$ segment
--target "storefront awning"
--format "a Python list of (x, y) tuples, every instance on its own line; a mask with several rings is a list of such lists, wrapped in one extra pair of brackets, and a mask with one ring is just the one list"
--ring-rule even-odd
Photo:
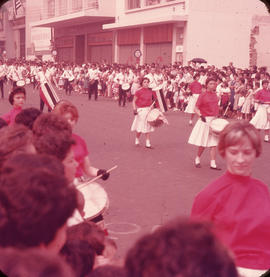
[(65, 15), (52, 17), (50, 18), (30, 23), (31, 28), (32, 27), (55, 27), (53, 28), (61, 27), (65, 27), (83, 24), (87, 24), (97, 22), (102, 22), (115, 19), (113, 17), (96, 14), (95, 13), (95, 12), (88, 13), (87, 11), (81, 11), (79, 12)]
[(103, 24), (103, 29), (106, 30), (110, 30), (137, 27), (141, 26), (152, 25), (170, 23), (174, 23), (188, 20), (188, 16), (186, 15), (178, 16), (172, 15), (167, 16), (154, 19), (156, 20), (145, 18), (146, 19), (139, 18), (138, 21), (128, 22), (122, 22), (107, 24)]

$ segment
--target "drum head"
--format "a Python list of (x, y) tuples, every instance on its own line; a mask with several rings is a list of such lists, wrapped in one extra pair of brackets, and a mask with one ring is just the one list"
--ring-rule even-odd
[(124, 83), (122, 86), (123, 91), (124, 90), (128, 90), (130, 87), (131, 86), (127, 83)]
[(97, 183), (93, 182), (81, 188), (79, 188), (79, 191), (82, 192), (82, 193), (84, 197), (85, 203), (84, 207), (85, 219), (91, 219), (103, 213), (108, 206), (108, 197), (106, 191)]
[(153, 122), (153, 121), (157, 120), (160, 114), (159, 110), (157, 109), (152, 109), (149, 113), (147, 117), (147, 121), (149, 122)]
[(212, 120), (210, 124), (210, 127), (213, 132), (217, 134), (218, 134), (225, 128), (228, 123), (229, 125), (229, 122), (227, 120), (219, 118)]
[(18, 80), (16, 83), (17, 86), (21, 87), (25, 86), (25, 81), (23, 80)]

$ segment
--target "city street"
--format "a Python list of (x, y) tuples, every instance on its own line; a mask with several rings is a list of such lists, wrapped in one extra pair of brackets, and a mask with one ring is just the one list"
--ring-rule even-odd
[[(68, 99), (76, 105), (79, 111), (79, 119), (75, 132), (82, 136), (87, 142), (91, 162), (95, 167), (108, 169), (117, 164), (118, 168), (111, 172), (110, 178), (106, 181), (98, 180), (99, 184), (103, 186), (109, 197), (109, 208), (105, 214), (105, 221), (110, 237), (114, 238), (118, 246), (118, 256), (123, 257), (129, 247), (142, 235), (153, 230), (158, 226), (177, 216), (189, 216), (190, 210), (194, 196), (205, 186), (210, 182), (221, 175), (225, 170), (225, 164), (219, 155), (217, 161), (218, 165), (222, 167), (222, 171), (209, 170), (209, 151), (205, 152), (202, 159), (202, 168), (198, 169), (194, 168), (194, 162), (196, 147), (186, 144), (192, 128), (188, 124), (189, 116), (181, 112), (170, 111), (165, 114), (170, 124), (156, 129), (151, 136), (151, 142), (155, 149), (148, 149), (144, 147), (145, 140), (143, 136), (139, 147), (134, 146), (134, 134), (130, 132), (131, 123), (134, 118), (131, 103), (128, 103), (127, 107), (119, 107), (115, 100), (99, 97), (98, 101), (88, 100), (87, 94), (66, 96), (62, 90), (59, 94), (61, 99)], [(262, 156), (257, 159), (254, 169), (253, 176), (270, 185), (269, 164), (270, 144), (264, 143)], [(33, 91), (32, 87), (26, 86), (27, 96), (25, 107), (33, 106), (39, 108), (39, 94), (37, 90)], [(7, 99), (7, 87), (4, 100), (0, 99), (0, 115), (10, 110), (11, 106)]]

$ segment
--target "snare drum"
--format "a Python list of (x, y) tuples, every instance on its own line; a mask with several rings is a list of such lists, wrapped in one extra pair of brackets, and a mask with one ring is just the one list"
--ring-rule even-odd
[(123, 91), (128, 91), (130, 88), (130, 84), (128, 83), (123, 83), (125, 84), (121, 84), (123, 85), (121, 86)]
[(16, 84), (18, 87), (22, 87), (26, 85), (24, 84), (26, 84), (24, 80), (18, 80), (16, 83)]
[(28, 78), (25, 79), (25, 84), (27, 85), (31, 83), (31, 80)]
[(213, 119), (210, 123), (210, 132), (215, 136), (219, 136), (219, 135), (221, 132), (229, 122), (227, 120), (219, 118), (215, 118), (217, 119)]
[(108, 196), (105, 190), (98, 183), (94, 182), (87, 184), (87, 182), (78, 184), (77, 189), (83, 194), (85, 202), (84, 207), (84, 211), (83, 209), (85, 216), (83, 217), (87, 220), (93, 220), (97, 217), (103, 214), (108, 207), (109, 207), (109, 203)]
[(148, 113), (147, 118), (147, 120), (150, 125), (154, 127), (160, 127), (164, 122), (160, 117), (161, 114), (159, 110), (157, 109), (153, 109)]

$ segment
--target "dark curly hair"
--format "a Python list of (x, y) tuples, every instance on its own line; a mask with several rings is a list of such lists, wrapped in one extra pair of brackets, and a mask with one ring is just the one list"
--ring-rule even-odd
[(129, 277), (147, 276), (164, 277), (173, 277), (177, 276), (190, 277), (199, 276), (218, 277), (238, 277), (234, 261), (229, 255), (227, 251), (216, 238), (208, 225), (200, 222), (193, 222), (186, 220), (176, 220), (157, 229), (154, 233), (146, 235), (137, 241), (137, 243), (131, 248), (127, 254), (125, 262), (125, 267)]
[(11, 93), (9, 95), (9, 101), (12, 106), (14, 102), (14, 96), (19, 93), (23, 93), (26, 97), (26, 92), (24, 88), (25, 87), (15, 87)]
[[(38, 155), (33, 154), (31, 163), (35, 158), (38, 167), (29, 168), (29, 165), (22, 164), (18, 168), (18, 162), (10, 162), (4, 166), (0, 179), (0, 247), (7, 247), (26, 248), (38, 246), (42, 244), (47, 245), (53, 241), (57, 232), (67, 221), (77, 207), (77, 193), (75, 188), (69, 185), (63, 173), (61, 163), (53, 157), (42, 158)], [(50, 159), (52, 164), (60, 163), (53, 171), (46, 165)], [(27, 160), (27, 156), (24, 156), (25, 160)]]

